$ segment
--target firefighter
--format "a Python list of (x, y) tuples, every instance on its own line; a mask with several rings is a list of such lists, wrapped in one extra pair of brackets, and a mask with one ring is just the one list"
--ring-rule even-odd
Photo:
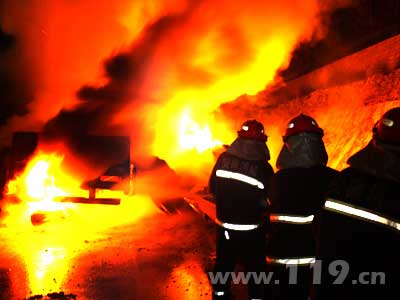
[(341, 172), (334, 181), (330, 189), (321, 215), (319, 235), (317, 243), (317, 258), (320, 262), (318, 267), (315, 271), (317, 283), (317, 299), (327, 300), (332, 299), (393, 299), (398, 298), (399, 271), (400, 235), (400, 107), (388, 110), (375, 125), (373, 129), (373, 138), (367, 146), (352, 156), (348, 161), (349, 167)]
[(311, 271), (310, 266), (315, 261), (315, 239), (314, 220), (322, 208), (329, 184), (337, 172), (326, 166), (328, 157), (323, 140), (324, 133), (315, 120), (309, 116), (301, 114), (289, 122), (283, 138), (284, 143), (277, 160), (277, 167), (278, 171), (274, 176), (271, 183), (270, 202), (270, 220), (271, 228), (268, 238), (267, 257), (268, 269), (274, 273), (275, 279), (279, 281), (270, 285), (271, 297), (275, 299), (308, 299), (310, 288)]
[[(274, 171), (268, 162), (270, 158), (269, 150), (266, 144), (267, 138), (262, 124), (256, 120), (250, 120), (243, 123), (237, 138), (219, 157), (213, 169), (210, 179), (209, 188), (216, 201), (217, 228), (216, 233), (216, 261), (213, 274), (227, 275), (234, 271), (237, 263), (241, 262), (248, 275), (251, 271), (256, 274), (265, 273), (265, 236), (264, 225), (266, 201), (269, 190), (269, 183)], [(228, 282), (213, 282), (213, 299), (230, 299), (230, 276)], [(258, 284), (253, 276), (248, 285), (249, 299), (264, 299), (264, 289), (262, 284)]]

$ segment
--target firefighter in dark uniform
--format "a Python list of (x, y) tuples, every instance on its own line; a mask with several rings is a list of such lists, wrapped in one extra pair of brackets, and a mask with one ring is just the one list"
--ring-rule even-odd
[(399, 278), (400, 256), (400, 108), (395, 108), (386, 112), (373, 128), (373, 138), (366, 147), (351, 157), (348, 161), (350, 167), (342, 171), (334, 181), (330, 189), (321, 215), (319, 237), (317, 243), (317, 259), (321, 261), (320, 271), (316, 275), (321, 284), (317, 285), (317, 299), (325, 300), (334, 299), (350, 299), (354, 300), (379, 299), (398, 299), (400, 282)]
[(270, 197), (270, 217), (271, 229), (269, 233), (267, 255), (268, 269), (274, 273), (275, 278), (279, 283), (272, 283), (269, 288), (272, 299), (308, 299), (312, 274), (310, 266), (315, 260), (315, 233), (314, 226), (316, 217), (322, 208), (329, 184), (338, 172), (326, 166), (328, 157), (322, 138), (324, 133), (315, 120), (309, 116), (301, 114), (289, 122), (283, 139), (284, 144), (277, 160), (277, 172), (272, 179)]
[[(267, 137), (264, 133), (264, 126), (256, 120), (249, 120), (243, 124), (237, 138), (218, 159), (210, 177), (209, 188), (216, 201), (217, 226), (216, 247), (216, 262), (213, 274), (227, 274), (234, 271), (237, 262), (241, 262), (247, 272), (265, 272), (265, 234), (264, 223), (267, 197), (269, 190), (269, 183), (274, 171), (269, 163), (270, 155), (266, 143)], [(213, 299), (230, 299), (230, 282), (213, 283)], [(248, 285), (249, 299), (264, 299), (264, 289), (262, 284), (257, 284), (251, 280)]]

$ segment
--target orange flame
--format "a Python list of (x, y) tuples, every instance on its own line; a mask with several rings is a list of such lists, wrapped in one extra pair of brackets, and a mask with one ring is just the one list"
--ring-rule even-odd
[[(98, 197), (121, 197), (121, 205), (76, 204), (56, 202), (57, 197), (71, 196), (88, 197), (88, 192), (81, 189), (79, 180), (69, 174), (62, 165), (63, 154), (39, 152), (28, 163), (24, 172), (8, 183), (8, 196), (17, 196), (23, 203), (15, 204), (9, 204), (6, 208), (8, 214), (3, 222), (8, 226), (3, 236), (13, 255), (17, 254), (23, 261), (27, 279), (27, 285), (23, 287), (22, 278), (18, 278), (15, 289), (18, 296), (25, 298), (29, 293), (38, 294), (43, 294), (61, 289), (78, 253), (91, 246), (82, 242), (96, 239), (115, 226), (119, 226), (132, 223), (147, 215), (156, 213), (157, 209), (149, 197), (140, 195), (130, 196), (124, 196), (118, 191), (99, 191)], [(39, 227), (32, 226), (32, 215), (43, 215), (44, 221)]]
[[(118, 128), (138, 138), (133, 139), (135, 155), (155, 155), (165, 160), (175, 169), (197, 174), (212, 164), (212, 147), (232, 141), (235, 131), (232, 122), (221, 124), (215, 120), (215, 114), (222, 103), (230, 102), (244, 94), (255, 94), (263, 89), (274, 80), (277, 70), (286, 66), (290, 60), (291, 53), (299, 41), (309, 38), (318, 24), (319, 4), (318, 0), (240, 1), (193, 1), (181, 0), (121, 1), (89, 0), (81, 2), (51, 2), (44, 6), (32, 3), (26, 7), (8, 0), (5, 28), (16, 28), (29, 46), (26, 55), (38, 92), (30, 106), (30, 114), (22, 121), (17, 116), (11, 123), (12, 129), (25, 129), (26, 123), (37, 128), (56, 115), (62, 109), (73, 109), (79, 103), (74, 96), (79, 88), (88, 83), (96, 87), (102, 86), (112, 79), (104, 77), (100, 70), (104, 59), (121, 52), (128, 56), (132, 55), (131, 49), (146, 40), (147, 29), (159, 24), (163, 29), (156, 27), (156, 39), (149, 38), (144, 57), (131, 57), (137, 76), (133, 80), (132, 91), (127, 91), (118, 110), (112, 109), (112, 116), (93, 125), (94, 130), (107, 125), (116, 127), (106, 128), (110, 132)], [(24, 13), (29, 13), (37, 26), (26, 26)], [(137, 116), (137, 124), (132, 131), (132, 116)], [(193, 161), (201, 161), (195, 165), (187, 165)], [(189, 114), (192, 121), (188, 121), (184, 114)], [(198, 131), (192, 134), (187, 131)]]
[[(24, 184), (20, 196), (38, 200), (53, 200), (57, 196), (64, 196), (67, 194), (55, 186), (55, 175), (60, 175), (52, 173), (61, 165), (62, 157), (53, 154), (49, 155), (40, 153), (34, 159), (30, 161), (22, 176), (17, 179), (19, 181), (23, 181)], [(8, 185), (18, 186), (18, 182), (12, 180)], [(60, 173), (58, 170), (54, 173)]]
[[(129, 53), (128, 44), (134, 46), (148, 27), (163, 18), (184, 15), (179, 26), (173, 26), (151, 47), (151, 54), (145, 62), (133, 97), (125, 95), (132, 103), (110, 118), (112, 125), (128, 128), (132, 135), (142, 135), (143, 139), (135, 139), (135, 149), (144, 147), (146, 155), (156, 155), (165, 160), (175, 170), (188, 172), (202, 178), (208, 177), (209, 169), (214, 160), (213, 149), (233, 140), (237, 123), (244, 120), (215, 118), (220, 105), (233, 100), (244, 94), (256, 94), (273, 81), (276, 71), (288, 63), (293, 49), (300, 40), (311, 36), (319, 9), (317, 0), (247, 1), (188, 1), (182, 0), (160, 1), (121, 1), (89, 0), (85, 1), (53, 1), (44, 5), (33, 3), (22, 5), (14, 1), (7, 1), (7, 12), (3, 26), (8, 31), (15, 32), (25, 46), (22, 61), (37, 92), (29, 108), (30, 117), (15, 117), (10, 126), (14, 129), (39, 128), (62, 109), (73, 109), (77, 104), (75, 93), (84, 84), (90, 82), (97, 86), (107, 81), (99, 71), (105, 58), (123, 49)], [(71, 262), (69, 256), (80, 242), (114, 226), (131, 222), (155, 210), (148, 197), (138, 196), (125, 198), (119, 207), (68, 205), (53, 201), (61, 195), (87, 196), (87, 192), (80, 189), (78, 180), (61, 167), (62, 155), (39, 153), (28, 165), (24, 173), (8, 184), (9, 193), (18, 196), (26, 206), (9, 207), (10, 213), (6, 221), (10, 228), (26, 233), (15, 237), (10, 230), (10, 242), (25, 261), (32, 291), (42, 293), (44, 289), (59, 287)], [(38, 210), (69, 215), (67, 220), (51, 226), (44, 239), (38, 232), (33, 232), (29, 218), (31, 213)], [(138, 116), (142, 128), (131, 130), (132, 115)], [(26, 16), (35, 23), (26, 22)], [(52, 283), (52, 278), (57, 278), (57, 283)], [(155, 180), (149, 177), (153, 185)]]
[[(281, 37), (264, 37), (260, 35), (258, 41), (253, 41), (255, 50), (254, 57), (233, 73), (225, 66), (218, 66), (220, 57), (217, 49), (213, 46), (216, 41), (203, 37), (198, 38), (207, 40), (200, 43), (197, 55), (192, 58), (192, 64), (202, 69), (215, 72), (216, 78), (208, 85), (195, 88), (177, 87), (169, 97), (167, 103), (157, 109), (157, 121), (155, 125), (155, 138), (153, 144), (152, 153), (165, 159), (174, 169), (187, 171), (195, 174), (209, 168), (213, 161), (212, 149), (231, 142), (235, 135), (235, 131), (232, 127), (231, 121), (222, 123), (215, 120), (215, 113), (221, 104), (232, 100), (239, 96), (247, 93), (254, 94), (263, 89), (269, 83), (273, 81), (277, 69), (286, 63), (289, 55), (288, 46), (291, 42)], [(188, 161), (200, 162), (193, 165), (192, 162), (188, 168)], [(244, 33), (251, 28), (242, 27)]]
[(54, 201), (56, 197), (66, 196), (73, 192), (80, 194), (86, 192), (79, 189), (79, 183), (76, 179), (65, 173), (61, 166), (63, 160), (63, 156), (54, 153), (50, 154), (39, 152), (27, 165), (23, 173), (8, 183), (8, 195), (15, 195), (17, 198), (22, 199), (29, 205), (29, 213), (33, 213), (36, 211), (50, 211), (65, 210), (65, 208), (73, 206), (73, 204), (60, 203)]
[(213, 148), (217, 146), (221, 146), (222, 142), (213, 139), (211, 132), (208, 126), (206, 125), (202, 127), (191, 118), (188, 111), (185, 111), (182, 115), (180, 120), (179, 137), (179, 142), (180, 148), (185, 150), (196, 149), (200, 154), (208, 149)]

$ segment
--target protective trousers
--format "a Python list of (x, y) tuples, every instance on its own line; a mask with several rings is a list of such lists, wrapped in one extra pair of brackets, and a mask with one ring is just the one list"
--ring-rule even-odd
[[(216, 233), (216, 263), (214, 269), (214, 276), (218, 276), (220, 280), (216, 282), (212, 282), (213, 286), (213, 299), (229, 299), (230, 289), (231, 284), (247, 284), (249, 299), (264, 299), (264, 283), (257, 280), (262, 272), (266, 272), (265, 249), (265, 231), (263, 227), (246, 231), (231, 230), (218, 226)], [(232, 276), (236, 266), (240, 262), (246, 271), (240, 276)], [(242, 282), (237, 282), (239, 277)], [(241, 275), (237, 273), (235, 275)]]

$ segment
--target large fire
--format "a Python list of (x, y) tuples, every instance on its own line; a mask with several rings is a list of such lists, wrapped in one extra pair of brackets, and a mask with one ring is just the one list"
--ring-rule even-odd
[(191, 149), (196, 149), (200, 153), (201, 153), (211, 148), (211, 149), (217, 146), (221, 146), (222, 142), (213, 139), (209, 126), (200, 127), (196, 122), (191, 119), (189, 112), (185, 111), (180, 119), (179, 134), (179, 143), (180, 149), (184, 150)]
[[(306, 107), (302, 101), (268, 106), (266, 102), (250, 102), (228, 114), (220, 106), (244, 95), (255, 95), (274, 82), (278, 70), (288, 65), (293, 50), (300, 41), (310, 39), (319, 27), (316, 33), (324, 32), (318, 19), (323, 1), (312, 0), (202, 1), (177, 0), (121, 1), (104, 0), (28, 2), (6, 0), (1, 6), (7, 13), (0, 12), (1, 29), (18, 37), (15, 67), (11, 54), (9, 63), (15, 74), (23, 73), (29, 80), (22, 85), (29, 90), (29, 104), (23, 103), (14, 118), (10, 119), (6, 132), (21, 130), (62, 129), (63, 134), (71, 132), (132, 136), (133, 160), (157, 156), (165, 160), (172, 169), (180, 174), (191, 175), (205, 181), (215, 160), (215, 152), (233, 141), (241, 122), (248, 118), (256, 118), (265, 124), (273, 165), (282, 144), (281, 135), (287, 121), (299, 112), (309, 113), (315, 117), (326, 132), (325, 140), (330, 157), (330, 166), (342, 169), (349, 155), (368, 143), (373, 122), (385, 111), (399, 103), (382, 103), (366, 107), (353, 91), (320, 104), (319, 99)], [(11, 248), (23, 258), (28, 279), (28, 287), (33, 294), (59, 289), (65, 279), (75, 253), (83, 241), (93, 239), (113, 227), (135, 221), (157, 211), (149, 195), (122, 196), (121, 206), (75, 204), (59, 202), (64, 196), (88, 197), (88, 192), (80, 188), (79, 171), (70, 172), (63, 167), (63, 154), (39, 151), (27, 165), (26, 169), (8, 184), (8, 195), (17, 197), (22, 203), (7, 206), (7, 238)], [(32, 215), (44, 216), (40, 226), (32, 226)], [(154, 186), (154, 179), (151, 175), (145, 179)], [(167, 187), (174, 184), (161, 180)], [(103, 197), (114, 197), (106, 191)], [(354, 118), (355, 111), (364, 110)], [(348, 1), (330, 1), (337, 4)]]
[(6, 209), (8, 213), (4, 221), (8, 228), (4, 234), (11, 251), (20, 255), (23, 260), (25, 271), (14, 270), (13, 274), (20, 272), (25, 272), (28, 279), (25, 287), (20, 278), (13, 278), (14, 290), (19, 292), (21, 298), (26, 296), (28, 290), (32, 294), (41, 294), (59, 290), (65, 282), (67, 274), (80, 251), (87, 247), (83, 241), (95, 240), (114, 227), (132, 223), (148, 215), (156, 213), (157, 209), (149, 197), (140, 195), (130, 196), (124, 196), (122, 192), (114, 191), (100, 191), (97, 197), (121, 197), (121, 205), (77, 204), (59, 202), (64, 197), (88, 197), (88, 192), (80, 188), (80, 181), (63, 167), (63, 155), (55, 153), (38, 152), (29, 162), (24, 171), (13, 180), (8, 183), (8, 197), (17, 197), (23, 203), (15, 204), (9, 204)]
[(18, 175), (16, 179), (12, 180), (8, 183), (8, 195), (15, 195), (20, 199), (24, 199), (34, 211), (39, 209), (48, 211), (61, 209), (65, 204), (58, 203), (54, 201), (56, 197), (66, 196), (73, 192), (77, 192), (81, 193), (79, 190), (79, 181), (65, 174), (61, 167), (61, 164), (63, 157), (54, 153), (49, 154), (39, 152), (32, 160), (30, 160), (23, 173)]
[[(87, 114), (63, 126), (71, 126), (81, 122), (81, 118), (90, 119), (88, 130), (100, 132), (122, 133), (133, 137), (135, 157), (155, 155), (167, 161), (173, 169), (194, 175), (204, 173), (213, 163), (212, 147), (230, 143), (241, 120), (222, 120), (216, 113), (220, 104), (231, 101), (244, 94), (255, 94), (272, 82), (278, 69), (286, 66), (290, 62), (291, 53), (298, 42), (310, 38), (319, 22), (318, 17), (322, 6), (317, 0), (251, 1), (191, 1), (185, 0), (163, 1), (99, 1), (89, 0), (76, 2), (50, 2), (45, 5), (32, 3), (22, 5), (12, 1), (6, 1), (7, 12), (2, 25), (7, 31), (20, 33), (29, 50), (23, 53), (28, 64), (24, 71), (30, 70), (34, 92), (34, 101), (29, 104), (29, 116), (13, 118), (10, 123), (11, 129), (39, 128), (63, 109), (83, 111)], [(28, 12), (35, 22), (35, 26), (27, 26), (24, 16)], [(75, 94), (86, 83), (91, 83), (90, 92)], [(106, 59), (105, 72), (100, 72), (101, 64)], [(119, 54), (123, 55), (123, 60), (117, 60)]]

